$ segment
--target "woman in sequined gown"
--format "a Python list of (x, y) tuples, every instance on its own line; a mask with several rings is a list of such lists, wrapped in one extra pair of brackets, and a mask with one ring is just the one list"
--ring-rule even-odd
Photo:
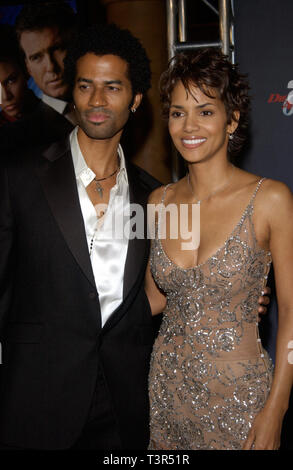
[[(190, 174), (177, 182), (156, 190), (150, 197), (150, 204), (162, 204), (155, 212), (155, 227), (146, 279), (146, 289), (153, 315), (163, 311), (163, 319), (152, 353), (149, 380), (150, 410), (150, 449), (216, 449), (227, 450), (279, 448), (282, 423), (287, 407), (292, 384), (293, 366), (288, 360), (288, 344), (293, 338), (293, 306), (290, 293), (293, 283), (293, 200), (291, 191), (282, 183), (253, 175), (233, 166), (229, 158), (237, 153), (244, 142), (249, 103), (247, 81), (217, 49), (206, 49), (195, 52), (178, 54), (161, 78), (161, 94), (164, 112), (168, 116), (169, 130), (174, 144), (186, 162)], [(275, 369), (259, 338), (257, 318), (257, 299), (266, 282), (272, 260), (274, 264), (278, 300), (279, 320)], [(171, 237), (171, 228), (176, 222), (165, 209), (186, 203), (190, 215), (191, 205), (200, 202), (200, 245), (195, 249), (182, 250), (182, 236)]]

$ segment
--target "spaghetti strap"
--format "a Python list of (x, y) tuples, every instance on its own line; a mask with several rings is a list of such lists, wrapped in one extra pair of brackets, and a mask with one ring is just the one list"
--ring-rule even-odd
[(267, 178), (263, 177), (261, 178), (260, 178), (258, 182), (255, 190), (248, 205), (249, 206), (253, 206), (254, 201), (258, 191), (259, 190), (262, 183), (262, 182)]
[(166, 196), (166, 192), (168, 188), (168, 187), (172, 185), (172, 183), (167, 184), (164, 188), (164, 189), (161, 200), (161, 204), (164, 204), (165, 196)]
[(164, 206), (164, 203), (167, 190), (172, 184), (171, 182), (164, 187), (164, 189), (161, 200), (158, 215), (158, 228), (157, 235), (159, 239), (161, 236), (161, 224), (162, 210)]

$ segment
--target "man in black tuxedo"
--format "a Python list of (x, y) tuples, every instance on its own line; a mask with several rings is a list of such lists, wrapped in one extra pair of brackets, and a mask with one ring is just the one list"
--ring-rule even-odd
[[(145, 449), (148, 443), (148, 403), (147, 382), (150, 354), (155, 334), (150, 309), (143, 285), (149, 249), (147, 237), (132, 238), (130, 229), (131, 205), (135, 203), (145, 210), (148, 194), (160, 184), (147, 173), (126, 161), (119, 143), (122, 133), (130, 114), (135, 112), (150, 85), (149, 61), (140, 43), (127, 31), (109, 25), (91, 28), (83, 33), (69, 52), (65, 62), (66, 75), (71, 86), (79, 124), (66, 139), (54, 144), (41, 153), (33, 150), (23, 157), (11, 159), (1, 173), (0, 192), (0, 337), (3, 352), (2, 377), (0, 388), (0, 441), (2, 448), (45, 449), (89, 449), (102, 450)], [(110, 226), (114, 216), (119, 231), (125, 236), (114, 236)]]
[(73, 94), (79, 125), (66, 139), (54, 144), (40, 154), (35, 150), (10, 160), (1, 175), (0, 218), (0, 321), (3, 358), (0, 398), (0, 441), (3, 447), (35, 449), (128, 449), (144, 449), (148, 442), (148, 413), (147, 380), (149, 360), (154, 334), (150, 308), (143, 287), (149, 244), (146, 238), (108, 237), (110, 220), (114, 214), (123, 217), (123, 209), (135, 203), (145, 208), (149, 192), (160, 185), (153, 177), (125, 160), (119, 141), (130, 114), (135, 112), (150, 84), (149, 61), (140, 43), (128, 32), (113, 26), (99, 26), (86, 31), (72, 48), (66, 61), (67, 75), (73, 86)]

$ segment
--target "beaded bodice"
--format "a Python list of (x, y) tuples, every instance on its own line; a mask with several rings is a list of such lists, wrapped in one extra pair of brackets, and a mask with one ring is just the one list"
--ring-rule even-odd
[[(197, 353), (202, 360), (233, 358), (247, 359), (261, 354), (257, 323), (258, 298), (266, 282), (271, 262), (271, 253), (260, 248), (257, 242), (253, 222), (254, 199), (263, 179), (258, 184), (254, 193), (240, 220), (222, 247), (202, 264), (186, 269), (179, 267), (169, 258), (163, 248), (160, 238), (160, 213), (156, 229), (156, 236), (152, 243), (150, 261), (152, 274), (159, 287), (167, 294), (167, 304), (164, 311), (160, 334), (164, 336), (164, 343), (173, 342), (176, 349), (183, 346), (183, 337), (185, 345), (189, 344), (193, 351)], [(168, 185), (164, 190), (163, 202)]]

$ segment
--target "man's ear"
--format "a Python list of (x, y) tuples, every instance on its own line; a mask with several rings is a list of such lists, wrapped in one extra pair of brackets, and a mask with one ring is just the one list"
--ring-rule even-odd
[(142, 93), (137, 93), (134, 98), (132, 104), (131, 108), (132, 112), (135, 112), (136, 110), (139, 106), (142, 100), (142, 96), (143, 97)]
[(237, 110), (233, 112), (232, 118), (230, 124), (227, 126), (227, 130), (229, 134), (233, 134), (236, 130), (238, 126), (240, 117), (240, 111)]

